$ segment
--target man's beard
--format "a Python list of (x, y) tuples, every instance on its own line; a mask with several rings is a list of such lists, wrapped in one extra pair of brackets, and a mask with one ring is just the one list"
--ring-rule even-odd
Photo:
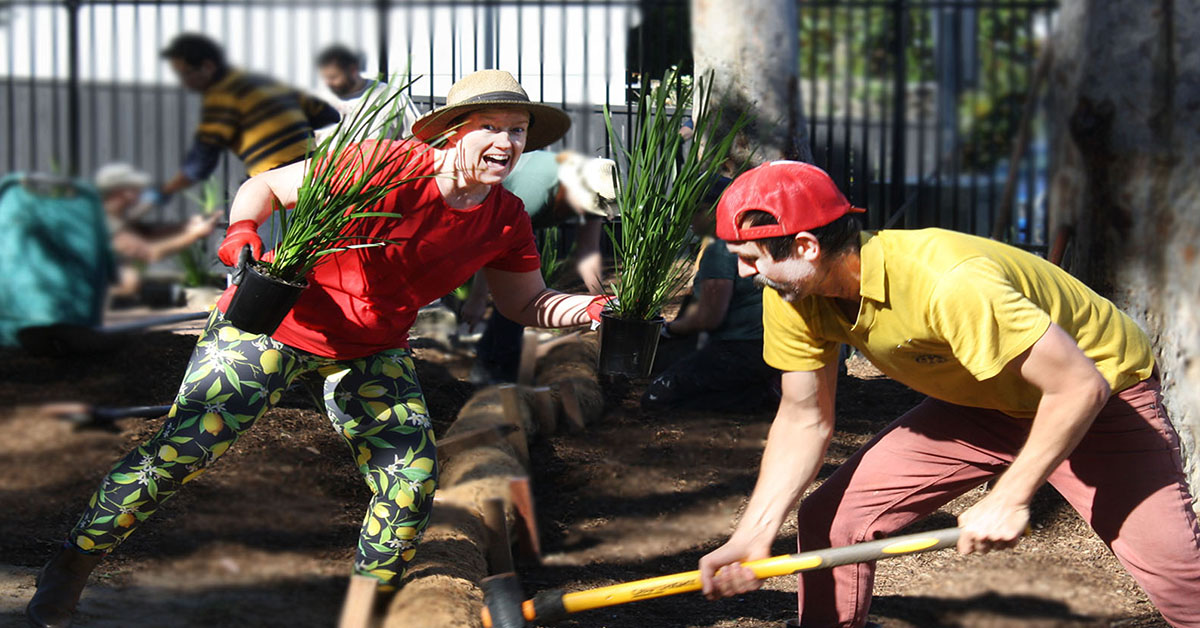
[(799, 298), (799, 292), (796, 286), (792, 284), (775, 282), (768, 279), (760, 274), (756, 274), (753, 280), (756, 285), (761, 288), (769, 287), (775, 290), (786, 301), (790, 302)]

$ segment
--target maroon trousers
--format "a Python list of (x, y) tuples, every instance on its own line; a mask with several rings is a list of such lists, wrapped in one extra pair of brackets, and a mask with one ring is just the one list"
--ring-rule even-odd
[[(1179, 441), (1162, 405), (1158, 379), (1153, 377), (1111, 397), (1078, 447), (1048, 479), (1109, 547), (1147, 593), (1167, 621), (1178, 627), (1200, 627), (1200, 531), (1182, 466)], [(887, 536), (1003, 472), (1025, 442), (1032, 422), (1000, 413), (927, 399), (891, 424), (800, 504), (798, 546), (803, 551), (846, 545)], [(864, 626), (871, 600), (875, 565), (870, 563), (802, 573), (799, 589), (800, 624), (805, 627)]]

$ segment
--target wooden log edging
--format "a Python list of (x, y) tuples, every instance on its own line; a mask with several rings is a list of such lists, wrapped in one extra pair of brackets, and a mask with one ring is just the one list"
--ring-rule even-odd
[[(525, 523), (520, 521), (510, 493), (512, 480), (530, 476), (529, 443), (540, 434), (549, 435), (569, 423), (575, 430), (602, 417), (604, 397), (597, 378), (594, 334), (557, 343), (536, 361), (536, 386), (501, 385), (483, 388), (468, 400), (442, 438), (489, 428), (512, 429), (508, 437), (458, 449), (444, 458), (439, 454), (439, 486), (430, 523), (404, 585), (389, 604), (382, 628), (455, 628), (480, 626), (479, 612), (483, 599), (477, 583), (489, 574), (488, 560), (509, 551)], [(491, 527), (498, 530), (501, 518), (508, 538), (505, 548), (489, 546), (489, 526), (483, 522), (488, 510)], [(569, 412), (562, 404), (573, 397), (575, 401)], [(502, 518), (496, 501), (503, 503)]]
[(571, 429), (582, 430), (586, 425), (597, 421), (602, 417), (604, 409), (604, 394), (599, 382), (598, 367), (598, 348), (594, 334), (578, 338), (574, 341), (556, 344), (538, 359), (535, 374), (538, 385), (551, 388), (554, 404), (560, 411), (560, 420), (569, 421)]

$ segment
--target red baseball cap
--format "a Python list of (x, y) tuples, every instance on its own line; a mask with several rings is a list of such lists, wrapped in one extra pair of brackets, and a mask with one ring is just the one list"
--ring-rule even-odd
[[(752, 240), (794, 234), (826, 225), (848, 213), (861, 213), (865, 210), (851, 205), (827, 173), (815, 166), (804, 162), (781, 160), (762, 164), (740, 175), (727, 188), (718, 203), (716, 214), (717, 237), (726, 241)], [(764, 211), (775, 217), (778, 224), (740, 227), (742, 217), (747, 211)]]

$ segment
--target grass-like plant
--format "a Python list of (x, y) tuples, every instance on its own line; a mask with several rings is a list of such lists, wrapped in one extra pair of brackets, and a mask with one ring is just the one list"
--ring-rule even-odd
[(541, 263), (541, 274), (546, 285), (552, 286), (565, 265), (566, 259), (559, 255), (560, 245), (562, 238), (561, 229), (557, 226), (553, 226), (544, 229), (538, 243), (539, 254)]
[[(701, 203), (721, 173), (737, 135), (750, 121), (744, 112), (729, 127), (721, 127), (722, 110), (712, 105), (712, 77), (698, 79), (695, 85), (683, 82), (673, 69), (667, 71), (657, 88), (644, 88), (639, 97), (631, 144), (627, 147), (614, 129), (609, 108), (604, 110), (607, 133), (622, 159), (617, 159), (617, 202), (620, 212), (620, 235), (608, 228), (616, 259), (616, 280), (612, 288), (618, 301), (610, 306), (610, 313), (618, 318), (650, 320), (660, 315), (664, 304), (683, 287), (691, 267), (678, 262), (694, 247), (696, 241), (689, 228)], [(684, 138), (679, 133), (691, 106), (694, 126), (693, 142), (684, 150)]]
[(412, 80), (397, 88), (380, 82), (373, 85), (365, 96), (366, 104), (353, 115), (340, 121), (335, 131), (309, 151), (309, 160), (295, 205), (289, 212), (276, 206), (278, 226), (273, 260), (259, 264), (260, 270), (271, 278), (300, 285), (309, 271), (327, 255), (344, 250), (387, 245), (392, 242), (382, 238), (347, 234), (347, 227), (355, 220), (402, 217), (399, 213), (379, 211), (374, 207), (398, 187), (421, 177), (412, 174), (411, 167), (417, 152), (425, 148), (417, 145), (397, 155), (383, 142), (364, 145), (365, 140), (386, 139), (389, 130), (402, 126), (404, 94)]
[[(184, 272), (183, 285), (189, 287), (198, 287), (215, 285), (222, 276), (213, 272), (213, 261), (209, 254), (206, 240), (201, 240), (178, 252), (178, 260)], [(222, 183), (215, 179), (210, 179), (202, 186), (200, 195), (188, 193), (187, 197), (198, 205), (202, 216), (209, 217), (221, 207), (225, 205), (227, 200), (222, 191)]]

